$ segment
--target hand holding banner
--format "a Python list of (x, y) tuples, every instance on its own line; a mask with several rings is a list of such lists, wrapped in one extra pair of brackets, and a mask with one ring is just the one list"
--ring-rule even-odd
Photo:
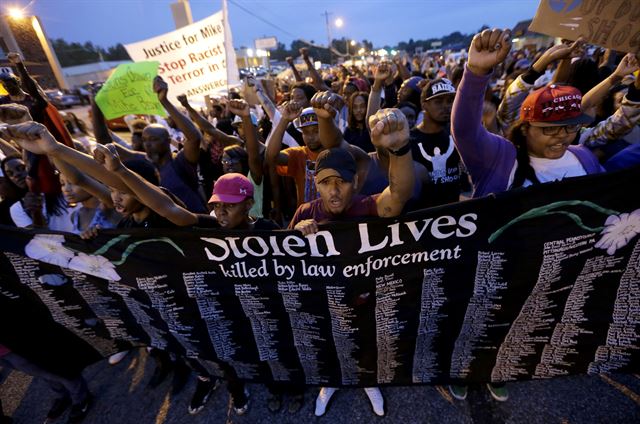
[(582, 36), (587, 42), (620, 51), (635, 52), (640, 48), (640, 4), (634, 0), (541, 0), (539, 7), (529, 29), (532, 31), (553, 36), (574, 40)]
[(151, 61), (125, 64), (119, 65), (98, 93), (95, 100), (107, 120), (130, 114), (145, 114), (166, 116), (166, 113), (153, 90), (153, 80), (158, 72), (159, 62)]

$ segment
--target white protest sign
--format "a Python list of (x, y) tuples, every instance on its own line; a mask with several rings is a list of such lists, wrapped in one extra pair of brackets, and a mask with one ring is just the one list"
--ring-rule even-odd
[(171, 32), (139, 42), (125, 45), (126, 50), (134, 61), (159, 61), (158, 74), (168, 83), (170, 100), (174, 100), (177, 95), (186, 94), (188, 98), (203, 99), (205, 95), (214, 95), (226, 92), (228, 83), (233, 84), (237, 81), (237, 76), (232, 74), (228, 82), (227, 58), (234, 61), (229, 70), (237, 70), (235, 63), (235, 53), (231, 47), (230, 52), (225, 50), (225, 28), (222, 11), (205, 19)]

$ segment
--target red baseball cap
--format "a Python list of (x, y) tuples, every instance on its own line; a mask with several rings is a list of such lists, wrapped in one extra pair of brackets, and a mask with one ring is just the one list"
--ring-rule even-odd
[(530, 93), (522, 104), (520, 114), (522, 121), (528, 122), (533, 126), (560, 126), (582, 124), (588, 124), (594, 121), (592, 117), (582, 112), (581, 108), (582, 94), (577, 88), (571, 86), (551, 84), (547, 86), (540, 88)]
[(212, 195), (208, 203), (218, 202), (227, 203), (239, 203), (249, 198), (253, 198), (254, 192), (254, 187), (250, 180), (244, 175), (237, 173), (230, 173), (222, 176), (215, 182)]

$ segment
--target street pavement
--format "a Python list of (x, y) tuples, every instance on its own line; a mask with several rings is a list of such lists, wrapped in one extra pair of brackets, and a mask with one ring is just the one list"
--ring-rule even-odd
[[(466, 401), (453, 400), (445, 388), (430, 386), (396, 387), (382, 387), (388, 414), (383, 418), (374, 416), (363, 389), (343, 389), (336, 393), (325, 416), (320, 418), (314, 417), (314, 405), (317, 388), (308, 388), (304, 406), (297, 414), (288, 414), (286, 402), (281, 412), (271, 413), (266, 407), (267, 392), (263, 385), (247, 384), (250, 394), (250, 408), (244, 416), (237, 416), (231, 407), (229, 395), (224, 385), (214, 392), (206, 406), (198, 415), (190, 416), (187, 410), (195, 385), (195, 376), (178, 394), (172, 394), (172, 374), (156, 389), (147, 388), (147, 384), (154, 370), (154, 362), (143, 349), (133, 350), (120, 364), (111, 367), (106, 359), (87, 368), (83, 374), (95, 399), (91, 409), (83, 422), (87, 424), (163, 424), (186, 423), (192, 424), (269, 423), (403, 423), (559, 423), (640, 423), (640, 374), (624, 374), (562, 377), (549, 380), (508, 383), (509, 401), (495, 402), (484, 387), (471, 387)], [(15, 424), (43, 423), (54, 398), (46, 383), (15, 371), (0, 369), (0, 396), (6, 414), (13, 417)], [(66, 415), (51, 424), (66, 423)]]
[[(187, 410), (195, 385), (195, 377), (177, 394), (172, 393), (171, 375), (162, 385), (154, 389), (146, 387), (155, 366), (144, 349), (132, 351), (119, 365), (111, 366), (104, 360), (87, 368), (83, 374), (95, 399), (91, 409), (83, 422), (87, 424), (127, 424), (222, 423), (374, 423), (378, 422), (410, 424), (415, 423), (554, 423), (563, 424), (586, 423), (640, 423), (640, 374), (620, 374), (596, 376), (576, 376), (508, 384), (509, 400), (505, 402), (495, 402), (484, 387), (471, 387), (466, 401), (452, 399), (446, 388), (434, 386), (382, 387), (388, 413), (383, 419), (374, 415), (363, 389), (343, 389), (336, 393), (325, 416), (319, 418), (314, 416), (314, 403), (318, 388), (308, 388), (304, 406), (297, 414), (288, 414), (286, 402), (281, 412), (272, 413), (266, 408), (267, 390), (260, 384), (248, 384), (250, 395), (250, 408), (244, 416), (237, 416), (233, 411), (228, 393), (223, 385), (212, 395), (203, 411), (194, 416), (189, 416)], [(53, 394), (45, 382), (14, 371), (0, 368), (0, 397), (6, 414), (13, 417), (15, 424), (43, 423), (47, 412), (53, 401)], [(71, 110), (88, 123), (88, 109), (85, 105)], [(65, 416), (50, 424), (61, 424), (67, 422)]]

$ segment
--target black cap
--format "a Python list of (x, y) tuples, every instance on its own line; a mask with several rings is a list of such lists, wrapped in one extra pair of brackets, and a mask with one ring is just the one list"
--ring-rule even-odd
[(316, 159), (316, 180), (319, 182), (331, 176), (339, 177), (348, 182), (352, 182), (356, 173), (356, 162), (351, 153), (344, 149), (340, 148), (333, 148), (322, 151)]
[(439, 78), (430, 81), (424, 88), (421, 94), (421, 101), (425, 101), (439, 96), (446, 95), (455, 95), (456, 91), (455, 87), (451, 81), (445, 78)]
[(12, 73), (14, 72), (8, 72), (4, 71), (6, 72), (0, 72), (0, 81), (4, 82), (5, 81), (13, 81), (17, 82), (20, 80)]

